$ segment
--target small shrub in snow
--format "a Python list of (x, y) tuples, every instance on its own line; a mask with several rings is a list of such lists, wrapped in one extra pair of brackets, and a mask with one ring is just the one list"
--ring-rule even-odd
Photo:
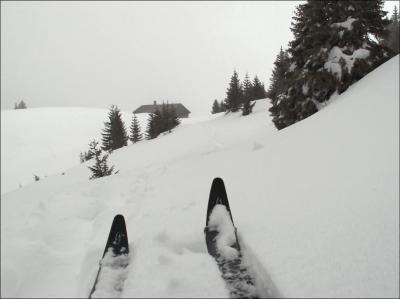
[(95, 140), (90, 143), (90, 150), (92, 153), (93, 151), (95, 164), (92, 166), (87, 167), (92, 171), (92, 175), (89, 179), (93, 179), (113, 174), (114, 168), (114, 166), (109, 167), (108, 162), (108, 156), (110, 156), (106, 153), (103, 153), (97, 141)]

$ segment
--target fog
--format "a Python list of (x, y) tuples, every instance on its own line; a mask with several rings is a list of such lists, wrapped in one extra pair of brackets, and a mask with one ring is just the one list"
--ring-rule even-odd
[(12, 109), (17, 101), (24, 100), (29, 107), (44, 107), (77, 106), (107, 108), (114, 103), (125, 111), (130, 111), (141, 105), (157, 101), (182, 102), (194, 115), (209, 114), (213, 99), (224, 100), (227, 85), (235, 68), (242, 79), (247, 71), (252, 78), (256, 73), (267, 87), (274, 60), (281, 46), (285, 47), (292, 36), (290, 30), (291, 18), (298, 1), (234, 2), (77, 2), (3, 2), (1, 4), (1, 109)]

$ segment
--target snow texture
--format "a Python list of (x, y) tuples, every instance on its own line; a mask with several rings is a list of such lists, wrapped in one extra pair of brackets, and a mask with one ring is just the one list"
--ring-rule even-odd
[[(118, 174), (89, 181), (90, 172), (86, 164), (66, 167), (64, 175), (56, 174), (1, 195), (1, 297), (87, 297), (95, 279), (111, 221), (118, 212), (125, 216), (130, 243), (130, 259), (121, 297), (227, 297), (229, 293), (213, 258), (208, 255), (203, 232), (209, 189), (213, 178), (218, 176), (224, 179), (240, 240), (251, 269), (258, 274), (257, 282), (282, 297), (399, 297), (399, 71), (398, 55), (364, 77), (316, 114), (278, 132), (268, 120), (267, 100), (258, 100), (251, 115), (243, 117), (238, 113), (212, 115), (209, 120), (189, 119), (171, 133), (153, 140), (140, 142), (115, 151), (110, 156), (110, 161), (119, 170)], [(28, 116), (31, 109), (7, 112), (7, 122), (2, 118), (2, 165), (4, 161), (3, 146), (8, 147), (7, 157), (16, 161), (36, 157), (41, 151), (29, 147), (30, 143), (44, 134), (39, 130), (24, 131), (28, 124), (20, 112)], [(75, 145), (75, 138), (67, 138), (72, 147), (78, 145), (73, 157), (77, 156), (92, 136), (87, 136)], [(77, 135), (85, 129), (71, 121), (60, 125)], [(37, 117), (30, 119), (29, 126), (47, 117), (46, 109), (36, 109)], [(12, 166), (8, 163), (2, 170), (2, 180), (12, 176)], [(62, 129), (52, 126), (46, 132), (55, 137)], [(51, 169), (53, 159), (41, 161), (44, 170)], [(62, 114), (75, 113), (67, 108)], [(3, 137), (14, 141), (5, 144)], [(99, 124), (106, 116), (102, 112)], [(60, 148), (52, 150), (58, 156)]]
[(248, 266), (243, 263), (243, 256), (239, 250), (238, 241), (236, 235), (235, 228), (230, 218), (230, 214), (224, 205), (218, 204), (213, 208), (209, 218), (208, 227), (209, 232), (218, 232), (215, 238), (216, 254), (215, 258), (222, 275), (230, 294), (230, 298), (252, 298), (257, 297), (257, 291), (254, 284), (254, 280), (249, 273)]
[(123, 285), (128, 273), (127, 268), (129, 261), (129, 254), (123, 254), (115, 256), (111, 247), (104, 257), (101, 262), (101, 269), (96, 286), (95, 290), (91, 297), (92, 298), (119, 298), (123, 289)]
[(341, 62), (344, 62), (344, 66), (348, 73), (351, 73), (354, 63), (356, 59), (365, 59), (370, 55), (370, 51), (362, 48), (355, 50), (352, 55), (348, 55), (342, 52), (343, 49), (339, 48), (340, 47), (334, 46), (330, 51), (328, 55), (328, 61), (324, 63), (324, 68), (333, 74), (340, 80), (342, 76), (342, 69)]
[(343, 22), (333, 23), (332, 26), (337, 27), (345, 28), (347, 30), (352, 30), (353, 28), (353, 22), (357, 20), (358, 19), (351, 18), (353, 17), (348, 17), (346, 21)]
[(239, 253), (236, 249), (231, 247), (232, 245), (236, 243), (236, 238), (235, 229), (231, 220), (229, 213), (224, 205), (218, 204), (213, 209), (209, 219), (208, 228), (212, 231), (218, 231), (218, 234), (216, 238), (216, 244), (219, 252), (223, 258), (228, 259), (233, 259), (238, 258)]

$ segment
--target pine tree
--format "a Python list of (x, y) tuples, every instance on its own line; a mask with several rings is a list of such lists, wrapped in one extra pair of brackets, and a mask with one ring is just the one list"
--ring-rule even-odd
[(266, 93), (264, 85), (259, 79), (257, 75), (256, 75), (253, 81), (253, 99), (255, 100), (262, 99), (266, 98)]
[(133, 144), (134, 143), (139, 142), (141, 139), (142, 141), (142, 135), (139, 122), (137, 118), (136, 114), (134, 114), (133, 117), (130, 129), (130, 136), (129, 138)]
[(105, 127), (102, 133), (102, 149), (106, 151), (112, 152), (114, 150), (122, 147), (127, 145), (128, 137), (126, 131), (125, 126), (122, 120), (120, 111), (118, 107), (113, 105), (110, 109), (108, 116), (109, 117), (109, 121), (105, 123)]
[(272, 103), (276, 102), (278, 95), (284, 91), (287, 84), (285, 81), (286, 79), (286, 74), (289, 70), (290, 65), (289, 56), (287, 51), (283, 51), (282, 46), (279, 53), (274, 63), (274, 68), (270, 80), (270, 85), (268, 90), (266, 96), (272, 100)]
[(181, 123), (177, 115), (174, 105), (168, 104), (163, 103), (161, 107), (161, 111), (157, 108), (154, 113), (150, 114), (149, 119), (147, 124), (146, 135), (146, 139), (152, 139), (156, 138), (160, 134), (167, 131), (172, 132), (170, 131)]
[(18, 103), (15, 103), (14, 105), (14, 109), (27, 109), (26, 103), (22, 100)]
[(270, 84), (269, 88), (267, 92), (267, 96), (270, 100), (271, 104), (271, 108), (269, 110), (273, 119), (274, 124), (275, 123), (280, 114), (280, 113), (277, 107), (278, 96), (287, 90), (284, 89), (288, 88), (288, 75), (290, 64), (289, 56), (287, 51), (283, 51), (282, 46), (279, 53), (274, 63), (274, 68), (270, 80)]
[(255, 95), (254, 92), (253, 86), (249, 78), (248, 73), (246, 73), (245, 78), (243, 82), (243, 105), (241, 109), (242, 109), (242, 115), (247, 115), (251, 113), (255, 103), (251, 104), (251, 100), (253, 100)]
[(221, 112), (221, 108), (216, 98), (213, 103), (212, 109), (211, 113), (213, 114)]
[(167, 103), (168, 104), (163, 103), (161, 109), (161, 119), (159, 131), (162, 133), (168, 131), (169, 131), (172, 126), (171, 113), (172, 112), (169, 104)]
[(149, 116), (146, 133), (146, 137), (148, 140), (156, 138), (161, 132), (161, 114), (159, 110), (157, 109), (155, 112), (150, 114)]
[(89, 151), (93, 153), (94, 155), (95, 160), (95, 164), (92, 166), (87, 167), (92, 171), (92, 175), (89, 179), (101, 178), (99, 177), (107, 176), (112, 174), (114, 170), (114, 166), (109, 167), (108, 164), (108, 154), (103, 154), (98, 142), (94, 140), (88, 145), (90, 146)]
[(19, 109), (27, 109), (26, 103), (22, 100), (21, 100), (19, 104)]
[(167, 131), (171, 132), (171, 130), (180, 124), (180, 121), (177, 115), (174, 105), (172, 105), (168, 103), (167, 104), (163, 103), (161, 113), (161, 120), (160, 133), (162, 133)]
[(172, 105), (171, 105), (168, 110), (169, 112), (168, 117), (169, 121), (168, 122), (168, 126), (167, 130), (171, 132), (171, 130), (180, 124), (180, 120), (177, 115), (175, 107)]
[(220, 112), (226, 112), (227, 109), (225, 104), (223, 100), (222, 99), (219, 106), (220, 108)]
[(352, 84), (389, 58), (393, 53), (378, 42), (385, 36), (387, 23), (384, 18), (385, 14), (382, 9), (383, 5), (383, 0), (371, 1), (324, 1), (308, 0), (307, 2), (298, 6), (294, 16), (291, 30), (294, 35), (294, 40), (289, 43), (290, 65), (285, 88), (285, 92), (277, 96), (275, 105), (277, 117), (274, 118), (274, 123), (278, 129), (283, 128), (307, 117), (318, 111), (319, 104), (327, 101), (334, 92), (342, 93)]
[(237, 112), (239, 109), (243, 101), (243, 96), (242, 87), (237, 73), (236, 70), (235, 70), (231, 78), (229, 86), (227, 92), (227, 96), (225, 100), (225, 104), (227, 111), (233, 112)]

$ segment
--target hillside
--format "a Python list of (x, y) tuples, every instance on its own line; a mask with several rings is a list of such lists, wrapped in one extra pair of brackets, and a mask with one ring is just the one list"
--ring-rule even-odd
[(225, 181), (235, 223), (250, 267), (258, 279), (257, 286), (266, 295), (269, 290), (274, 296), (291, 297), (399, 297), (399, 261), (399, 126), (399, 55), (369, 74), (315, 115), (281, 131), (276, 131), (270, 122), (265, 99), (258, 101), (254, 113), (247, 117), (236, 114), (214, 116), (208, 120), (188, 122), (167, 135), (117, 150), (109, 157), (119, 174), (95, 180), (89, 180), (90, 173), (85, 164), (3, 195), (1, 214), (1, 297), (87, 297), (93, 283), (112, 219), (117, 212), (125, 215), (132, 254), (122, 297), (227, 297), (227, 292), (214, 261), (207, 253), (203, 232), (209, 190), (212, 179), (220, 175)]
[[(108, 110), (102, 109), (73, 107), (69, 108), (33, 108), (18, 110), (1, 110), (1, 171), (4, 175), (1, 181), (1, 190), (3, 194), (33, 182), (33, 174), (37, 175), (41, 178), (60, 173), (79, 164), (79, 153), (88, 150), (88, 143), (95, 138), (101, 140), (101, 131), (104, 127), (104, 122), (108, 120)], [(128, 130), (132, 119), (132, 113), (121, 113)], [(147, 117), (146, 113), (137, 115), (143, 129), (145, 128)]]

